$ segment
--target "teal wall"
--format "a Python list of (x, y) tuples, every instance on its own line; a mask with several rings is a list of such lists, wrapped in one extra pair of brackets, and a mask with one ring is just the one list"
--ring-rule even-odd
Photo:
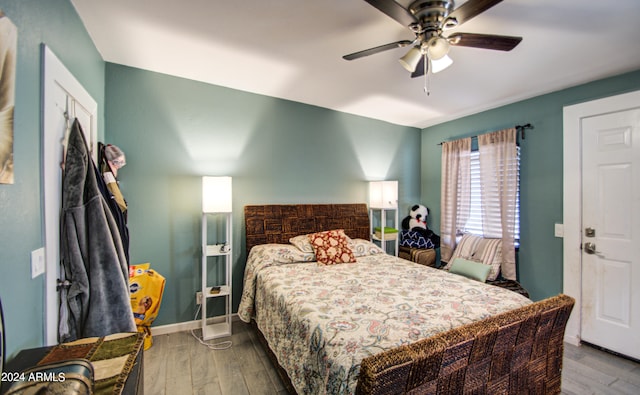
[(434, 229), (440, 229), (441, 146), (437, 143), (531, 122), (535, 129), (526, 131), (525, 138), (521, 143), (521, 245), (518, 256), (519, 279), (535, 301), (562, 292), (563, 258), (562, 239), (554, 237), (554, 224), (563, 222), (563, 173), (563, 107), (581, 102), (640, 89), (640, 71), (614, 77), (540, 96), (427, 128), (422, 131), (421, 151), (422, 165), (421, 196), (424, 203), (433, 208), (431, 219)]
[(261, 96), (106, 63), (97, 52), (69, 0), (0, 0), (0, 7), (18, 27), (18, 46), (14, 151), (16, 180), (14, 185), (0, 185), (0, 294), (5, 312), (8, 355), (43, 344), (43, 276), (30, 279), (30, 252), (43, 246), (41, 171), (41, 42), (47, 44), (98, 103), (98, 123), (100, 140), (118, 145), (126, 152), (128, 164), (120, 172), (121, 187), (130, 205), (131, 254), (133, 262), (149, 262), (167, 278), (167, 288), (156, 326), (192, 320), (195, 311), (194, 294), (200, 283), (200, 175), (229, 175), (234, 177), (234, 310), (238, 304), (245, 257), (242, 206), (257, 203), (365, 202), (367, 197), (366, 179), (399, 179), (401, 216), (408, 206), (418, 201), (432, 208), (431, 227), (439, 229), (440, 179), (440, 141), (529, 122), (535, 126), (523, 143), (522, 196), (522, 247), (519, 255), (521, 280), (536, 299), (562, 291), (562, 240), (553, 237), (553, 223), (562, 221), (562, 106), (623, 92), (640, 89), (640, 71), (549, 94), (426, 129), (422, 131), (288, 101)]
[(399, 179), (401, 208), (418, 201), (420, 193), (420, 129), (404, 127), (294, 102), (262, 96), (108, 63), (106, 69), (106, 142), (119, 146), (126, 153), (127, 165), (118, 172), (121, 188), (129, 205), (129, 225), (132, 263), (149, 262), (167, 281), (160, 313), (153, 325), (159, 325), (194, 320), (195, 293), (200, 287), (200, 235), (201, 175), (224, 175), (233, 177), (233, 287), (233, 310), (237, 310), (240, 299), (245, 259), (243, 206), (250, 204), (277, 203), (340, 203), (367, 202), (368, 180)]
[(0, 185), (0, 293), (5, 316), (7, 351), (10, 355), (23, 348), (41, 346), (44, 340), (43, 305), (44, 275), (31, 280), (30, 263), (30, 252), (44, 245), (41, 195), (41, 43), (46, 43), (82, 84), (98, 103), (99, 118), (99, 132), (103, 131), (104, 85), (105, 64), (91, 41), (69, 0), (0, 0), (0, 7), (18, 28), (18, 41), (14, 138), (14, 153), (15, 183), (11, 185)]

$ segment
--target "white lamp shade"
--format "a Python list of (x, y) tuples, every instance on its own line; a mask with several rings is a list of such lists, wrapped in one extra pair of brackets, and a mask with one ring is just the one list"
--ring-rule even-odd
[(428, 46), (427, 53), (430, 59), (434, 60), (438, 60), (442, 58), (448, 54), (450, 48), (450, 44), (446, 39), (441, 37), (437, 37), (429, 41)]
[(370, 208), (377, 208), (392, 209), (397, 208), (398, 200), (398, 181), (374, 181), (369, 183), (369, 192)]
[(441, 58), (437, 60), (432, 59), (431, 62), (432, 69), (432, 73), (437, 73), (449, 67), (453, 62), (453, 60), (447, 55), (446, 55)]
[(228, 212), (232, 212), (232, 177), (214, 177), (204, 176), (202, 179), (202, 211), (206, 213)]
[(409, 72), (414, 72), (422, 57), (422, 54), (418, 46), (414, 46), (402, 57), (399, 60), (400, 64)]

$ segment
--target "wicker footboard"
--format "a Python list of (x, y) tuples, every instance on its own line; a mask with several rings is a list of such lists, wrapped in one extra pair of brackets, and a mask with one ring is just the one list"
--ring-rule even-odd
[(512, 394), (519, 393), (542, 394), (556, 394), (561, 392), (561, 374), (563, 351), (563, 341), (566, 324), (574, 304), (574, 299), (565, 295), (559, 295), (472, 324), (457, 328), (429, 338), (366, 358), (362, 361), (356, 394), (461, 394), (465, 393), (482, 394)]

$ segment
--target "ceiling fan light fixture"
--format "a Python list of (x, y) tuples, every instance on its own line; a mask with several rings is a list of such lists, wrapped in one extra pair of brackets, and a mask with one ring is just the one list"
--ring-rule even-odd
[(442, 58), (448, 54), (450, 47), (448, 40), (442, 37), (436, 37), (431, 39), (428, 43), (427, 49), (427, 53), (430, 59), (434, 60), (438, 60)]
[(399, 59), (399, 63), (409, 72), (413, 72), (416, 70), (417, 66), (421, 59), (422, 53), (419, 46), (414, 46), (402, 57)]
[(452, 65), (453, 61), (449, 56), (445, 54), (444, 56), (439, 59), (431, 59), (431, 67), (432, 73), (437, 73), (447, 68)]

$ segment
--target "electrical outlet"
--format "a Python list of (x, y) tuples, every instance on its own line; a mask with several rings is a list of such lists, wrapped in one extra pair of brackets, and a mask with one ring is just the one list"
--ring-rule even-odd
[(202, 303), (202, 293), (201, 291), (197, 291), (196, 294), (196, 303), (197, 305), (201, 305)]

